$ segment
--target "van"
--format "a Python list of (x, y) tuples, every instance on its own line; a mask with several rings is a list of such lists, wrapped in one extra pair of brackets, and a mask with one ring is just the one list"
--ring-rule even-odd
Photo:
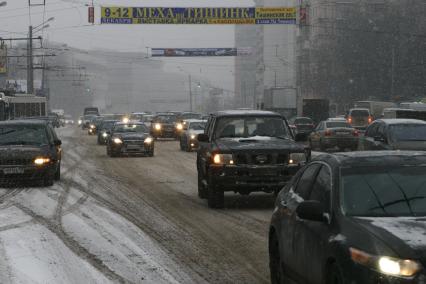
[(353, 108), (349, 110), (347, 117), (347, 122), (353, 127), (360, 130), (364, 130), (366, 129), (368, 125), (372, 123), (373, 119), (370, 113), (369, 109), (363, 108)]

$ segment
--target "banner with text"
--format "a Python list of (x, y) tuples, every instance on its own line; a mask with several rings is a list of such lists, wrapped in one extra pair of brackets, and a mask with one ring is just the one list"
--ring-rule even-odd
[(186, 57), (209, 56), (228, 56), (247, 55), (251, 55), (251, 49), (249, 48), (191, 48), (152, 48), (151, 53), (152, 57)]
[(162, 7), (101, 7), (101, 23), (104, 24), (296, 24), (296, 7), (224, 7), (220, 8), (206, 7), (188, 7), (184, 8)]
[(0, 74), (6, 74), (7, 72), (7, 46), (5, 44), (1, 44), (0, 49)]

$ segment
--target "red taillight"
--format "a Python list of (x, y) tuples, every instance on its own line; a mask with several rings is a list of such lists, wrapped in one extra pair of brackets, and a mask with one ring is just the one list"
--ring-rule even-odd
[(326, 130), (325, 132), (325, 136), (331, 136), (332, 134), (333, 133), (329, 130)]
[(359, 131), (358, 130), (354, 130), (352, 134), (354, 134), (352, 135), (358, 137), (359, 135)]
[(352, 117), (349, 116), (347, 120), (350, 125), (352, 122)]
[(368, 118), (368, 123), (371, 124), (373, 120), (373, 119), (370, 115)]

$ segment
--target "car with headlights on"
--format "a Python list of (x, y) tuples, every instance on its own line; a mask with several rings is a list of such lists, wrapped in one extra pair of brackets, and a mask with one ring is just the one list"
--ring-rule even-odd
[(89, 115), (85, 115), (83, 116), (81, 126), (83, 130), (91, 128), (90, 127), (90, 123), (93, 118), (97, 116), (96, 115), (90, 114)]
[(44, 120), (12, 120), (0, 122), (0, 183), (12, 184), (23, 181), (40, 181), (46, 186), (51, 186), (55, 180), (60, 180), (61, 170), (61, 157), (62, 153), (61, 146), (61, 140), (59, 140), (52, 126)]
[(159, 113), (154, 116), (152, 120), (150, 132), (151, 134), (155, 139), (160, 138), (175, 138), (176, 134), (175, 129), (176, 129), (177, 115), (173, 113)]
[(367, 129), (359, 144), (359, 150), (417, 150), (426, 151), (426, 122), (421, 120), (411, 119), (380, 119), (374, 121)]
[(348, 148), (353, 151), (357, 150), (358, 146), (359, 136), (359, 131), (353, 128), (350, 124), (345, 121), (339, 120), (332, 119), (320, 122), (314, 131), (310, 134), (308, 139), (311, 149), (319, 149), (320, 151), (324, 151), (331, 148), (337, 148), (342, 151)]
[(97, 144), (102, 145), (106, 145), (106, 144), (111, 133), (111, 131), (115, 123), (120, 122), (117, 120), (103, 120), (101, 124), (99, 125), (99, 129), (97, 133)]
[(205, 126), (207, 121), (205, 120), (193, 119), (183, 120), (183, 130), (179, 138), (180, 145), (180, 149), (189, 152), (193, 150), (198, 148), (198, 144), (197, 135), (200, 134), (204, 133)]
[(88, 134), (91, 135), (96, 135), (100, 124), (101, 124), (104, 118), (101, 116), (96, 116), (92, 118), (89, 123)]
[(175, 125), (175, 135), (177, 139), (179, 139), (183, 130), (185, 126), (185, 121), (189, 120), (190, 119), (196, 119), (200, 120), (202, 116), (202, 114), (191, 112), (183, 112), (177, 115), (177, 119)]
[(210, 115), (204, 133), (197, 136), (199, 143), (199, 148), (197, 152), (198, 194), (200, 198), (207, 198), (209, 208), (219, 208), (224, 207), (224, 191), (239, 193), (244, 195), (260, 191), (271, 193), (277, 193), (310, 157), (310, 149), (296, 142), (301, 136), (294, 137), (285, 118), (277, 113), (267, 111), (249, 110), (232, 110), (228, 111), (221, 111)]
[(153, 137), (149, 135), (149, 130), (143, 123), (137, 122), (124, 123), (122, 122), (117, 122), (113, 126), (107, 141), (107, 155), (111, 157), (121, 156), (126, 155), (143, 155), (152, 157), (154, 154), (154, 141)]
[(426, 283), (426, 233), (426, 153), (411, 151), (362, 151), (330, 154), (323, 154), (318, 156), (296, 174), (291, 181), (277, 196), (269, 231), (269, 263), (272, 283), (286, 283), (290, 279), (297, 283), (323, 284), (328, 283), (396, 284), (411, 283)]

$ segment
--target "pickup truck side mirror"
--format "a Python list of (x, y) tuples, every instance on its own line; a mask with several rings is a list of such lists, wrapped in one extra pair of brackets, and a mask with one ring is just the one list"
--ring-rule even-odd
[(209, 136), (206, 134), (198, 134), (197, 136), (197, 140), (200, 142), (208, 142), (209, 140)]
[(59, 140), (55, 140), (54, 143), (55, 146), (61, 146), (62, 145), (62, 141), (58, 139)]

